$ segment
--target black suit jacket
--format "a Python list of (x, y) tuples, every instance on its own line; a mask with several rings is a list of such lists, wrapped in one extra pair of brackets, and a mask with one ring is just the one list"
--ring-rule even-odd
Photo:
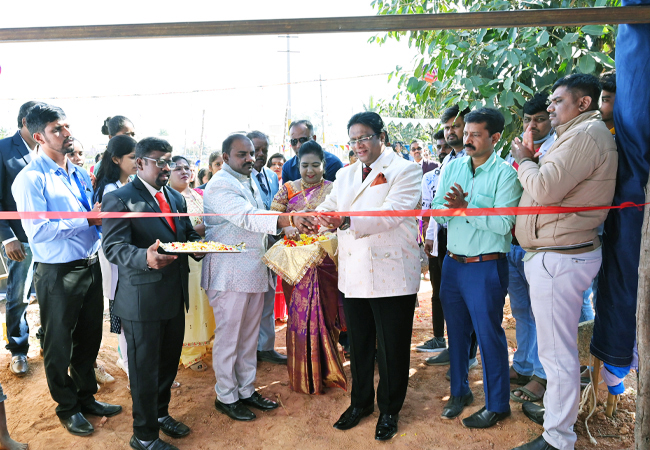
[[(158, 238), (162, 243), (177, 241), (184, 242), (201, 240), (200, 236), (195, 232), (188, 217), (174, 217), (176, 228), (175, 235), (164, 216), (151, 218), (135, 218), (103, 219), (103, 250), (108, 261), (118, 266), (118, 279), (115, 297), (114, 314), (129, 321), (146, 321), (169, 320), (177, 315), (182, 302), (189, 308), (188, 280), (189, 274), (188, 255), (181, 255), (171, 264), (159, 270), (148, 269), (146, 258), (146, 251)], [(155, 200), (137, 176), (134, 181), (105, 195), (102, 202), (102, 211), (117, 212), (161, 212)], [(164, 191), (172, 212), (187, 212), (186, 202), (182, 195), (170, 188), (165, 187)]]
[[(23, 141), (19, 131), (12, 137), (0, 140), (0, 211), (16, 211), (16, 204), (11, 189), (11, 187), (17, 175), (31, 160), (31, 156)], [(20, 242), (29, 242), (21, 223), (21, 220), (0, 220), (0, 242), (7, 240), (15, 236)]]

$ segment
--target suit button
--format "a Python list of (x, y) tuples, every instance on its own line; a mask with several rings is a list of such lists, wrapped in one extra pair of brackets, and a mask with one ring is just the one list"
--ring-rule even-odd
[(390, 253), (386, 253), (385, 256), (387, 258), (391, 257), (390, 256)]

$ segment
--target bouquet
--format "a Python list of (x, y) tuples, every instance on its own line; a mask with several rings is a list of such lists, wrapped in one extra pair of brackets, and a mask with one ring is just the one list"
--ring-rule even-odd
[(271, 247), (262, 258), (263, 262), (284, 280), (294, 286), (305, 274), (309, 268), (319, 265), (328, 254), (337, 263), (336, 253), (338, 241), (335, 234), (327, 232), (327, 233), (316, 235), (311, 235), (301, 234), (297, 240), (292, 239), (286, 236)]

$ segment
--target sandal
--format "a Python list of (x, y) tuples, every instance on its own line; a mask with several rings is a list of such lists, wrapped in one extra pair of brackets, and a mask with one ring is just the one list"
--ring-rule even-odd
[(516, 378), (510, 378), (510, 384), (523, 385), (524, 385), (531, 381), (532, 376), (527, 376), (519, 374), (514, 368), (512, 365), (510, 368), (517, 376)]
[(199, 361), (189, 366), (189, 368), (196, 372), (201, 372), (207, 370), (207, 366), (203, 361)]
[[(532, 402), (537, 402), (542, 400), (544, 394), (538, 396), (525, 387), (523, 386), (511, 390), (510, 399), (514, 401), (519, 403)], [(534, 375), (531, 377), (531, 381), (536, 381), (546, 389), (547, 382), (548, 381)], [(514, 393), (518, 391), (522, 393), (520, 394), (527, 396), (529, 400), (524, 400), (521, 395), (517, 397)]]

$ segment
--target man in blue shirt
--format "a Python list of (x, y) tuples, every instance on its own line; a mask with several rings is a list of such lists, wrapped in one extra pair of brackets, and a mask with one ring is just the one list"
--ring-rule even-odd
[[(297, 155), (301, 145), (310, 140), (316, 140), (316, 136), (314, 132), (313, 126), (309, 120), (299, 120), (290, 124), (289, 132), (290, 134), (290, 144), (296, 155), (288, 160), (283, 166), (282, 171), (282, 179), (283, 183), (300, 179), (299, 163)], [(341, 160), (335, 155), (324, 150), (325, 158), (325, 173), (324, 178), (329, 181), (333, 182), (336, 178), (336, 172), (343, 167)]]
[[(485, 406), (462, 421), (466, 428), (488, 428), (510, 415), (507, 341), (502, 327), (503, 311), (508, 284), (508, 263), (505, 255), (509, 251), (515, 217), (510, 216), (466, 216), (434, 217), (437, 223), (448, 223), (447, 255), (443, 263), (440, 296), (447, 323), (451, 372), (451, 396), (442, 413), (442, 418), (451, 419), (457, 417), (465, 407), (474, 401), (468, 382), (469, 363), (467, 358), (470, 348), (472, 331), (474, 329), (482, 354)], [(516, 171), (494, 152), (494, 146), (499, 140), (504, 127), (504, 117), (497, 109), (481, 108), (466, 115), (463, 139), (466, 156), (451, 161), (442, 172), (440, 181), (431, 209), (458, 209), (512, 207), (518, 204), (522, 191)]]
[[(102, 336), (103, 312), (102, 277), (97, 255), (100, 244), (101, 219), (74, 218), (70, 219), (24, 218), (22, 222), (37, 267), (34, 277), (36, 291), (39, 301), (41, 322), (44, 331), (43, 344), (44, 368), (52, 399), (58, 403), (56, 412), (62, 424), (71, 434), (83, 436), (93, 433), (94, 429), (83, 414), (110, 417), (122, 411), (121, 406), (97, 402), (94, 398), (97, 388), (93, 364), (98, 354)], [(74, 141), (64, 112), (60, 108), (41, 103), (34, 106), (27, 115), (26, 122), (34, 140), (39, 144), (38, 153), (16, 178), (12, 188), (18, 211), (25, 212), (51, 211), (80, 212), (99, 211), (99, 204), (92, 206), (93, 191), (89, 176), (85, 170), (74, 165), (65, 156), (74, 150)]]

